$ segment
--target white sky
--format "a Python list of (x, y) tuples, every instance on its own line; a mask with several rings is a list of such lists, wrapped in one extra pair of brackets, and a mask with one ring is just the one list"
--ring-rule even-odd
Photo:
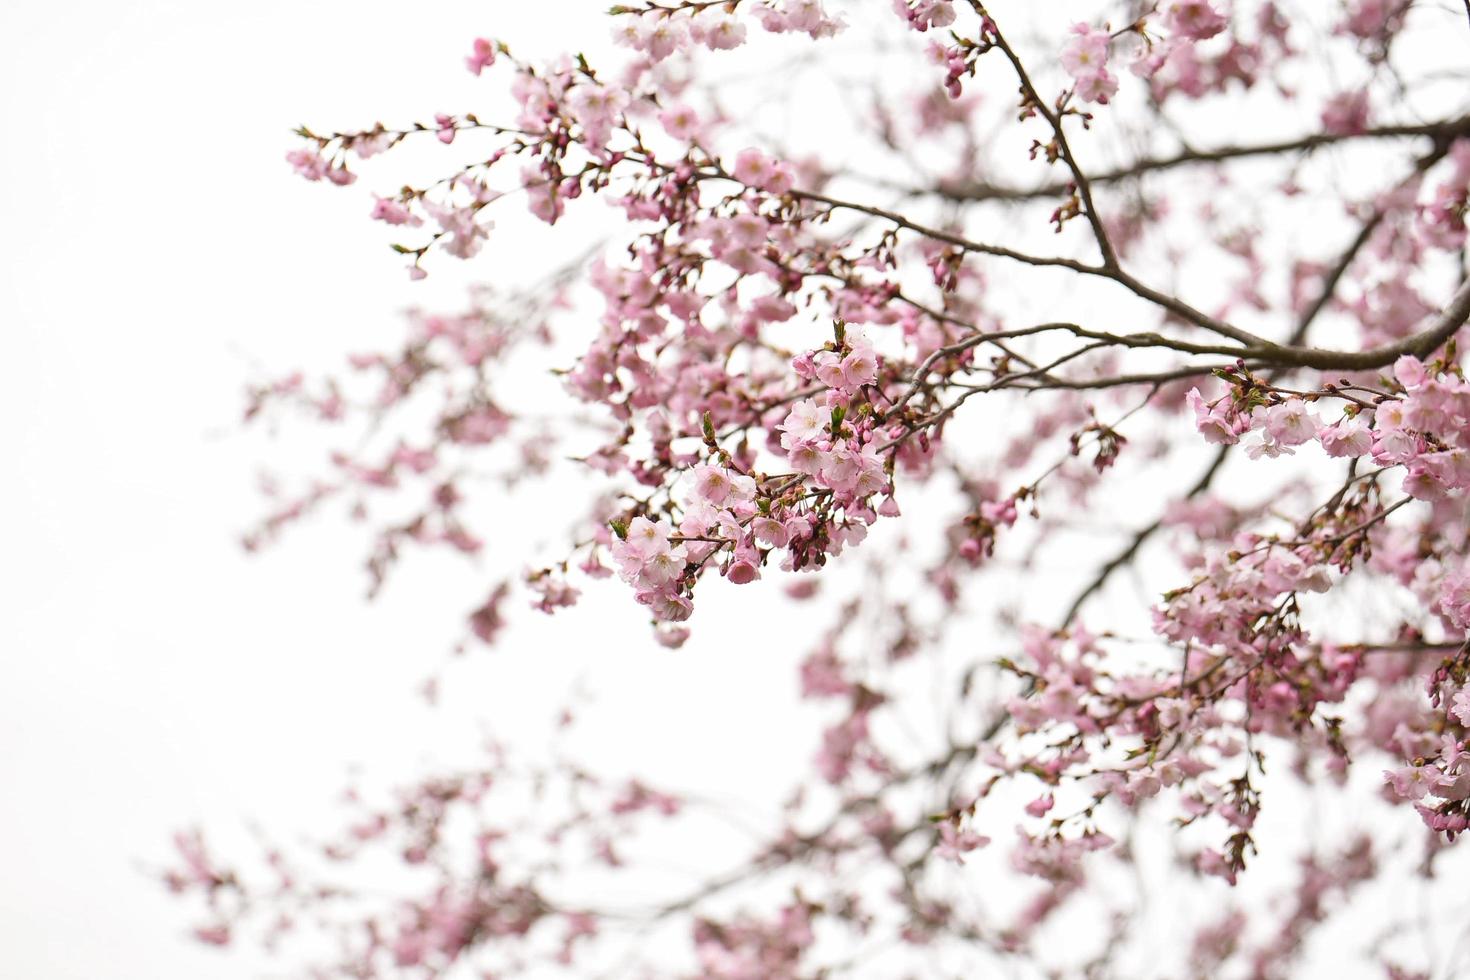
[[(354, 763), (386, 783), (422, 762), (465, 758), (480, 721), (532, 732), (578, 678), (604, 695), (624, 737), (602, 759), (616, 772), (620, 754), (674, 774), (697, 765), (719, 773), (732, 797), (754, 799), (803, 767), (780, 733), (751, 723), (750, 706), (790, 694), (792, 653), (752, 658), (735, 631), (703, 630), (680, 656), (649, 648), (639, 614), (614, 586), (555, 623), (532, 620), (491, 660), (459, 667), (444, 712), (427, 711), (412, 692), (441, 662), (476, 586), (473, 573), (443, 564), (460, 588), (439, 590), (430, 564), (363, 606), (362, 538), (336, 520), (321, 521), (254, 559), (240, 551), (235, 536), (262, 510), (252, 477), (264, 462), (290, 471), (293, 457), (236, 427), (244, 387), (258, 369), (335, 368), (343, 352), (392, 342), (401, 328), (396, 311), (414, 299), (453, 306), (470, 275), (488, 271), (440, 259), (429, 282), (412, 287), (366, 217), (372, 173), (346, 192), (303, 182), (284, 163), (292, 126), (347, 127), (474, 109), (500, 82), (474, 79), (460, 66), (471, 37), (483, 33), (537, 54), (604, 45), (606, 0), (397, 3), (384, 0), (210, 4), (187, 0), (0, 3), (0, 347), (6, 369), (0, 389), (0, 502), (7, 517), (0, 546), (0, 977), (45, 979), (259, 977), (250, 957), (204, 950), (183, 938), (190, 918), (141, 867), (167, 858), (170, 831), (193, 822), (236, 844), (249, 820), (284, 835), (334, 826), (333, 799)], [(700, 612), (706, 624), (736, 608), (714, 594)], [(623, 636), (610, 666), (602, 642)], [(722, 691), (721, 699), (686, 696), (699, 688)]]
[[(373, 609), (363, 606), (362, 538), (330, 520), (256, 559), (244, 555), (235, 537), (261, 510), (252, 475), (278, 451), (236, 428), (244, 385), (260, 367), (335, 368), (345, 350), (394, 339), (414, 290), (365, 214), (371, 202), (362, 183), (344, 193), (300, 181), (283, 161), (293, 125), (346, 126), (472, 109), (498, 81), (473, 79), (461, 62), (475, 34), (506, 37), (534, 54), (605, 41), (602, 0), (408, 5), (380, 0), (203, 4), (190, 0), (0, 3), (0, 323), (6, 378), (0, 389), (1, 500), (8, 518), (0, 539), (0, 977), (44, 979), (258, 977), (248, 957), (217, 955), (185, 940), (186, 914), (139, 866), (165, 858), (172, 828), (192, 821), (236, 836), (250, 819), (283, 834), (334, 827), (332, 802), (353, 762), (388, 780), (412, 771), (414, 761), (464, 756), (479, 718), (542, 717), (593, 652), (567, 649), (544, 669), (517, 673), (502, 660), (497, 684), (465, 667), (458, 711), (429, 712), (414, 695), (415, 684), (441, 662), (477, 584), (467, 569), (454, 570), (461, 592), (406, 584)], [(636, 650), (620, 660), (628, 684), (692, 684), (691, 663)], [(596, 601), (579, 622), (541, 637), (542, 653), (592, 637)], [(448, 262), (419, 295), (457, 298), (465, 280)], [(621, 594), (608, 597), (641, 645), (646, 636)], [(735, 671), (714, 681), (738, 690), (761, 681), (761, 671)]]

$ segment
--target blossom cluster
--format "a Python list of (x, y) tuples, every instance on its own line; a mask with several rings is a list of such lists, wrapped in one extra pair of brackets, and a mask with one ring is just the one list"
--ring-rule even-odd
[[(653, 62), (658, 62), (691, 44), (699, 44), (711, 50), (729, 50), (743, 45), (747, 37), (746, 20), (734, 15), (740, 4), (691, 2), (671, 4), (615, 5), (610, 13), (619, 20), (612, 33), (617, 42), (645, 55)], [(761, 29), (771, 34), (802, 33), (815, 40), (833, 36), (844, 29), (845, 20), (828, 12), (823, 0), (764, 0), (744, 5)]]
[[(1209, 443), (1234, 444), (1248, 431), (1253, 436), (1244, 443), (1251, 458), (1288, 456), (1304, 443), (1317, 441), (1329, 457), (1368, 457), (1381, 467), (1404, 469), (1403, 490), (1414, 499), (1434, 500), (1470, 486), (1470, 384), (1458, 377), (1433, 377), (1419, 359), (1405, 354), (1394, 364), (1395, 388), (1367, 404), (1349, 397), (1348, 412), (1333, 422), (1322, 422), (1302, 397), (1290, 396), (1269, 404), (1254, 404), (1235, 387), (1230, 394), (1207, 403), (1196, 387), (1187, 395), (1199, 431)], [(1334, 386), (1327, 394), (1341, 390)]]
[[(1138, 51), (1130, 67), (1134, 74), (1146, 79), (1160, 76), (1166, 65), (1198, 64), (1193, 44), (1215, 37), (1226, 29), (1228, 22), (1212, 5), (1210, 0), (1175, 0), (1164, 6), (1161, 21), (1170, 34), (1162, 40), (1154, 39), (1147, 34), (1142, 21), (1128, 28), (1139, 37)], [(1076, 96), (1086, 102), (1106, 104), (1118, 93), (1119, 81), (1107, 68), (1115, 35), (1105, 27), (1100, 29), (1078, 22), (1072, 26), (1073, 36), (1063, 48), (1060, 55), (1062, 66), (1073, 79)]]
[[(415, 315), (402, 349), (353, 357), (346, 380), (284, 378), (252, 391), (250, 418), (274, 421), (284, 408), (363, 433), (329, 452), (327, 475), (275, 502), (253, 545), (336, 498), (372, 532), (374, 585), (412, 544), (491, 557), (518, 488), (579, 467), (599, 488), (520, 572), (481, 584), (467, 628), (487, 645), (515, 637), (515, 607), (568, 616), (597, 579), (620, 577), (660, 643), (677, 648), (713, 617), (705, 589), (759, 602), (778, 578), (792, 600), (831, 599), (833, 626), (793, 667), (812, 714), (811, 772), (744, 868), (654, 912), (677, 925), (698, 976), (790, 977), (838, 971), (814, 936), (889, 930), (904, 946), (1042, 959), (1041, 929), (1095, 884), (1094, 867), (1132, 859), (1119, 842), (1152, 812), (1176, 824), (1194, 870), (1235, 883), (1254, 861), (1267, 799), (1281, 778), (1341, 787), (1364, 760), (1401, 812), (1415, 806), (1441, 846), (1467, 828), (1470, 589), (1464, 493), (1470, 486), (1470, 402), (1442, 286), (1462, 279), (1470, 122), (1368, 96), (1406, 83), (1387, 49), (1411, 24), (1397, 5), (1354, 0), (1325, 35), (1270, 0), (1165, 0), (1122, 28), (1039, 19), (1013, 43), (982, 4), (897, 0), (871, 20), (849, 4), (848, 44), (870, 37), (881, 88), (861, 118), (873, 155), (796, 136), (777, 150), (741, 110), (766, 79), (710, 91), (701, 66), (737, 61), (773, 33), (823, 41), (845, 22), (821, 0), (677, 0), (615, 7), (616, 66), (567, 56), (535, 64), (482, 37), (469, 45), (464, 67), (510, 91), (511, 119), (434, 112), (407, 126), (302, 136), (289, 162), (305, 179), (348, 186), (365, 162), (404, 143), (452, 144), (474, 163), (364, 202), (417, 279), (445, 256), (493, 268), (526, 210), (552, 226), (598, 199), (626, 226), (513, 303), (499, 295), (458, 316)], [(627, 920), (552, 895), (549, 870), (587, 856), (611, 870), (633, 861), (622, 833), (639, 816), (687, 819), (694, 807), (637, 779), (600, 788), (568, 762), (573, 802), (538, 836), (478, 814), (473, 869), (448, 860), (438, 817), (491, 790), (445, 780), (414, 788), (405, 807), (364, 821), (360, 844), (402, 830), (405, 861), (435, 872), (434, 886), (381, 913), (347, 917), (353, 946), (337, 971), (370, 976), (484, 965), (531, 937), (573, 963)], [(1201, 927), (1189, 956), (1199, 975), (1285, 975), (1327, 898), (1337, 901), (1376, 874), (1372, 848), (1328, 839), (1304, 861), (1286, 915), (1266, 928), (1235, 907)], [(187, 840), (175, 880), (212, 908), (200, 939), (230, 941), (238, 881)], [(1030, 889), (1007, 922), (972, 915), (945, 887), (1001, 859)], [(1301, 138), (1264, 141), (1237, 117), (1244, 88), (1264, 102), (1291, 92)], [(780, 873), (780, 898), (733, 911), (714, 896)], [(1371, 188), (1343, 197), (1320, 175), (1351, 159)], [(1325, 213), (1344, 223), (1342, 236), (1284, 234)], [(555, 853), (519, 866), (508, 839), (528, 836)], [(919, 672), (944, 703), (913, 711)], [(1117, 293), (1117, 324), (1080, 281)], [(1203, 302), (1161, 282), (1219, 284)], [(1297, 89), (1301, 77), (1343, 78), (1341, 90)], [(545, 405), (505, 393), (544, 379)], [(1161, 599), (1129, 606), (1121, 578)], [(1093, 105), (1107, 105), (1120, 127), (1091, 127)], [(1108, 137), (1121, 131), (1154, 133), (1148, 148)], [(1357, 57), (1359, 73), (1318, 70)]]

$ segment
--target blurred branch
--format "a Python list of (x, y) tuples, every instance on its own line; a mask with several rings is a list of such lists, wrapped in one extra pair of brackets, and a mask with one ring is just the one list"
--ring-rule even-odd
[[(1353, 134), (1317, 133), (1295, 139), (1257, 144), (1232, 145), (1204, 150), (1188, 148), (1168, 156), (1143, 159), (1119, 168), (1090, 175), (1091, 184), (1109, 184), (1189, 165), (1218, 163), (1236, 159), (1312, 151), (1333, 145), (1369, 141), (1423, 137), (1433, 138), (1436, 149), (1446, 148), (1457, 138), (1470, 136), (1470, 114), (1423, 124), (1388, 125)], [(1069, 181), (1056, 181), (1033, 188), (1010, 188), (982, 182), (944, 183), (933, 189), (913, 189), (915, 193), (928, 193), (963, 202), (1001, 201), (1019, 202), (1049, 198), (1067, 193)]]

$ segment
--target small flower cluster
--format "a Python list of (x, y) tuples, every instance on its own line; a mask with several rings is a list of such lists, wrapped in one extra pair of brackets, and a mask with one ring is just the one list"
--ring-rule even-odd
[(801, 961), (805, 953), (815, 942), (812, 920), (819, 907), (802, 902), (781, 907), (772, 921), (760, 921), (747, 917), (724, 922), (702, 919), (694, 924), (692, 936), (699, 965), (698, 977), (707, 980), (753, 980), (758, 977), (780, 980), (802, 976)]
[(1452, 144), (1449, 151), (1449, 171), (1435, 188), (1433, 199), (1420, 207), (1418, 227), (1421, 235), (1426, 242), (1436, 248), (1451, 250), (1463, 247), (1466, 241), (1467, 213), (1470, 209), (1470, 139), (1460, 138)]
[[(730, 50), (746, 43), (747, 25), (734, 14), (739, 2), (723, 4), (683, 0), (675, 4), (615, 5), (610, 12), (619, 19), (612, 31), (617, 43), (644, 54), (651, 62), (658, 62), (697, 43), (711, 50)], [(844, 19), (828, 13), (822, 0), (763, 0), (746, 8), (753, 8), (752, 17), (764, 31), (775, 34), (802, 33), (815, 40), (835, 36), (845, 28)]]
[[(1151, 79), (1160, 74), (1166, 63), (1195, 62), (1193, 46), (1196, 42), (1208, 40), (1224, 31), (1228, 22), (1207, 0), (1175, 0), (1164, 9), (1163, 23), (1172, 34), (1161, 42), (1146, 35), (1141, 23), (1130, 26), (1127, 31), (1136, 32), (1143, 42), (1129, 70), (1141, 78)], [(1099, 30), (1085, 23), (1075, 23), (1072, 28), (1072, 36), (1061, 52), (1061, 63), (1073, 80), (1076, 96), (1086, 102), (1106, 104), (1118, 93), (1119, 81), (1107, 68), (1114, 36), (1106, 26)]]
[(621, 45), (644, 54), (650, 62), (659, 62), (684, 49), (693, 42), (712, 50), (731, 50), (745, 43), (747, 35), (746, 24), (740, 19), (717, 12), (714, 7), (702, 11), (682, 17), (660, 15), (621, 17), (613, 29), (614, 40)]
[(679, 622), (687, 619), (692, 612), (692, 603), (680, 592), (689, 555), (685, 546), (670, 544), (670, 526), (661, 521), (653, 522), (644, 517), (637, 517), (629, 524), (624, 537), (612, 552), (623, 579), (634, 587), (639, 602), (650, 607), (655, 619), (664, 622)]
[(309, 148), (299, 148), (287, 153), (286, 158), (297, 174), (310, 181), (318, 181), (324, 178), (339, 186), (351, 185), (356, 179), (356, 175), (347, 169), (344, 162), (330, 160), (317, 150)]
[[(350, 184), (348, 165), (406, 140), (492, 144), (460, 172), (374, 200), (371, 218), (406, 235), (415, 277), (428, 249), (465, 259), (484, 254), (496, 202), (519, 199), (548, 224), (596, 196), (629, 225), (612, 246), (537, 289), (550, 297), (575, 279), (593, 287), (573, 348), (547, 364), (576, 403), (575, 423), (502, 409), (492, 368), (516, 347), (506, 323), (549, 325), (537, 316), (419, 318), (404, 350), (353, 362), (378, 386), (366, 398), (288, 378), (262, 388), (254, 409), (289, 400), (322, 418), (384, 418), (411, 402), (429, 428), (333, 458), (332, 477), (280, 509), (284, 523), (331, 495), (350, 492), (363, 519), (375, 495), (422, 486), (430, 502), (382, 530), (373, 560), (383, 569), (408, 542), (441, 542), (470, 555), (483, 550), (460, 496), (485, 461), (509, 454), (514, 479), (545, 468), (558, 424), (579, 440), (577, 461), (606, 485), (567, 533), (569, 553), (519, 579), (534, 608), (556, 612), (576, 601), (582, 579), (621, 575), (667, 647), (684, 643), (699, 581), (712, 573), (742, 587), (772, 572), (817, 570), (891, 516), (900, 474), (953, 505), (912, 508), (933, 525), (894, 546), (929, 553), (917, 570), (876, 554), (859, 585), (833, 575), (792, 577), (786, 595), (837, 599), (839, 626), (800, 667), (801, 692), (829, 711), (803, 797), (754, 857), (752, 874), (896, 870), (902, 891), (798, 892), (733, 920), (700, 897), (682, 906), (703, 976), (786, 977), (820, 970), (809, 930), (868, 929), (867, 899), (909, 944), (955, 940), (1017, 954), (1087, 883), (1087, 864), (1127, 857), (1107, 832), (1152, 805), (1216, 838), (1191, 854), (1196, 869), (1234, 882), (1254, 848), (1265, 754), (1285, 745), (1302, 770), (1338, 780), (1367, 752), (1393, 759), (1387, 790), (1450, 836), (1465, 829), (1470, 680), (1454, 649), (1470, 626), (1465, 516), (1455, 497), (1470, 486), (1470, 392), (1450, 349), (1305, 391), (1280, 388), (1304, 372), (1270, 344), (1246, 347), (1230, 369), (1204, 362), (1237, 334), (1225, 325), (1325, 315), (1356, 326), (1362, 350), (1406, 340), (1441, 305), (1431, 286), (1463, 243), (1470, 126), (1366, 102), (1384, 79), (1374, 66), (1402, 19), (1386, 3), (1350, 2), (1346, 34), (1312, 39), (1278, 4), (1164, 0), (1118, 32), (1082, 25), (1052, 38), (1071, 83), (1043, 92), (983, 9), (941, 0), (891, 0), (895, 14), (855, 26), (927, 35), (915, 89), (883, 93), (868, 122), (883, 145), (925, 163), (923, 193), (888, 206), (845, 195), (844, 158), (759, 149), (732, 109), (746, 94), (698, 85), (704, 52), (756, 45), (765, 31), (826, 36), (839, 22), (816, 0), (677, 0), (617, 7), (617, 40), (631, 55), (610, 71), (571, 56), (532, 66), (483, 38), (470, 45), (468, 71), (506, 73), (518, 112), (507, 128), (444, 113), (403, 129), (305, 137), (291, 163), (308, 179)], [(1173, 418), (1191, 419), (1202, 438), (1257, 459), (1297, 455), (1307, 464), (1250, 467), (1267, 492), (1228, 495), (1212, 468), (1187, 492), (1159, 479), (1124, 504), (1144, 531), (1116, 561), (1084, 572), (1063, 628), (1024, 632), (1020, 655), (998, 664), (1018, 685), (971, 683), (995, 663), (986, 650), (933, 666), (958, 682), (939, 749), (900, 746), (892, 736), (905, 690), (884, 669), (960, 636), (973, 576), (1024, 510), (1036, 521), (1015, 535), (1028, 556), (1092, 555), (1067, 536), (1131, 520), (1115, 506), (1124, 464), (1167, 467), (1193, 439)], [(488, 831), (482, 865), (372, 922), (370, 959), (431, 970), (533, 931), (563, 939), (563, 955), (608, 923), (512, 876)], [(1304, 111), (1324, 124), (1282, 144), (1345, 160), (1358, 148), (1433, 137), (1398, 183), (1347, 201), (1297, 181), (1296, 151), (1206, 127), (1239, 86), (1269, 100), (1305, 74), (1292, 45), (1312, 41), (1362, 55), (1372, 73)], [(1006, 928), (973, 922), (931, 884), (989, 841), (993, 785), (1024, 782), (1011, 865), (1041, 891)], [(1199, 188), (1225, 186), (1254, 169), (1275, 174), (1262, 199), (1328, 205), (1361, 229), (1353, 252), (1294, 251)], [(1104, 140), (1074, 103), (1108, 103), (1156, 123), (1166, 99), (1222, 98), (1176, 114), (1183, 150), (1119, 146), (1115, 170), (1086, 173), (1064, 144)], [(1153, 301), (1149, 256), (1178, 230), (1203, 243), (1195, 261), (1239, 262), (1214, 313), (1198, 315), (1182, 296)], [(1190, 578), (1152, 610), (1138, 608), (1135, 635), (1088, 635), (1078, 612), (1118, 587), (1114, 571), (1164, 569), (1161, 537)], [(1129, 287), (1158, 332), (1115, 335), (1080, 315), (1066, 291), (1029, 290), (1031, 272), (1110, 279)], [(1104, 263), (1084, 266), (1070, 245), (1032, 255), (984, 220), (991, 200), (1020, 217), (1082, 216), (1089, 182), (1101, 209), (1087, 215)], [(1317, 624), (1314, 606), (1352, 574), (1410, 601), (1371, 627), (1386, 650), (1351, 644), (1348, 623)], [(1306, 869), (1295, 914), (1266, 948), (1284, 957), (1321, 895), (1359, 880), (1368, 858), (1347, 848), (1340, 873)], [(975, 137), (1019, 111), (1050, 182)], [(639, 783), (620, 782), (602, 807), (610, 817), (683, 813), (690, 808)], [(511, 580), (481, 584), (468, 629), (488, 643), (505, 633)], [(1005, 54), (1023, 94), (959, 91), (984, 52)], [(1218, 948), (1262, 932), (1226, 921), (1202, 936), (1224, 975), (1246, 954)], [(456, 795), (440, 785), (415, 794), (412, 819), (429, 823)], [(1118, 58), (1149, 83), (1152, 97), (1119, 104)], [(414, 825), (405, 860), (433, 860), (436, 826)], [(913, 805), (941, 780), (960, 802), (938, 817)], [(612, 869), (623, 861), (610, 831), (577, 844)], [(228, 890), (206, 863), (180, 874), (190, 890)], [(1028, 596), (995, 624), (1004, 632), (1053, 597)], [(1220, 398), (1187, 389), (1213, 375), (1229, 388)], [(1237, 168), (1210, 149), (1237, 145), (1252, 161)], [(1316, 478), (1346, 471), (1340, 490), (1323, 499)], [(1385, 488), (1403, 474), (1406, 497), (1389, 503)], [(1025, 291), (1027, 320), (1003, 304)], [(959, 413), (971, 396), (998, 411)], [(1118, 429), (1140, 410), (1153, 425)]]
[(1078, 97), (1085, 101), (1106, 104), (1118, 92), (1118, 81), (1107, 69), (1112, 38), (1107, 28), (1099, 30), (1083, 23), (1077, 23), (1072, 27), (1073, 37), (1061, 51), (1061, 62), (1065, 70), (1072, 76)]
[(948, 27), (954, 23), (956, 18), (953, 0), (893, 0), (893, 8), (896, 14), (907, 22), (913, 30), (923, 33), (932, 29)]
[[(1470, 824), (1470, 805), (1470, 748), (1464, 738), (1444, 734), (1436, 751), (1431, 747), (1423, 752), (1417, 751), (1414, 757), (1424, 760), (1419, 763), (1386, 770), (1384, 776), (1386, 784), (1399, 799), (1412, 803), (1430, 829), (1453, 836), (1465, 831)], [(1460, 710), (1455, 713), (1463, 726), (1465, 711)]]
[[(1431, 377), (1422, 361), (1405, 354), (1394, 365), (1396, 391), (1386, 391), (1373, 404), (1351, 400), (1348, 412), (1336, 422), (1324, 423), (1310, 411), (1304, 398), (1293, 396), (1270, 403), (1263, 402), (1258, 393), (1235, 386), (1230, 394), (1207, 403), (1196, 387), (1187, 396), (1197, 430), (1209, 443), (1235, 444), (1246, 431), (1254, 435), (1245, 445), (1250, 458), (1288, 456), (1296, 447), (1315, 439), (1330, 457), (1371, 457), (1376, 464), (1405, 469), (1404, 491), (1416, 499), (1433, 500), (1470, 486), (1470, 384), (1457, 377)], [(1338, 392), (1334, 386), (1326, 394)]]

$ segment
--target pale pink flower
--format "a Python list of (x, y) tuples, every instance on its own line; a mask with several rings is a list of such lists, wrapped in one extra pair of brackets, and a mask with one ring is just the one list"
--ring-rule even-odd
[(732, 174), (739, 181), (751, 186), (762, 187), (774, 171), (774, 163), (757, 148), (746, 148), (737, 154)]
[(446, 114), (436, 114), (434, 118), (437, 125), (436, 137), (443, 143), (448, 144), (452, 143), (456, 135), (456, 126), (454, 117)]
[(850, 489), (855, 482), (862, 468), (862, 461), (858, 453), (845, 442), (838, 442), (827, 455), (820, 472), (821, 479), (830, 487), (840, 490)]
[(712, 25), (704, 27), (702, 41), (710, 50), (729, 50), (741, 46), (746, 40), (746, 28), (744, 23), (732, 17), (722, 17)]
[(368, 159), (387, 150), (393, 142), (393, 137), (384, 131), (368, 134), (363, 134), (351, 140), (350, 149), (362, 159)]
[(706, 502), (717, 507), (724, 504), (731, 496), (734, 489), (731, 474), (722, 467), (706, 464), (695, 467), (693, 471), (695, 482), (693, 492), (696, 499)]
[(1285, 455), (1295, 455), (1295, 450), (1278, 442), (1268, 430), (1263, 429), (1255, 432), (1252, 438), (1243, 444), (1247, 457), (1253, 460), (1263, 458), (1275, 458)]
[(784, 547), (788, 544), (790, 536), (783, 522), (770, 517), (757, 517), (751, 523), (751, 530), (757, 539), (773, 547)]
[(1444, 576), (1441, 586), (1438, 600), (1440, 610), (1455, 627), (1464, 630), (1470, 629), (1470, 563)]
[(813, 440), (825, 434), (830, 414), (812, 399), (805, 399), (794, 404), (779, 428), (799, 440)]
[(1437, 780), (1428, 766), (1407, 766), (1384, 771), (1385, 779), (1400, 798), (1411, 801), (1420, 800), (1432, 791)]
[(1225, 399), (1218, 400), (1213, 406), (1207, 405), (1198, 389), (1193, 387), (1186, 395), (1186, 402), (1195, 414), (1195, 426), (1207, 442), (1214, 444), (1232, 444), (1238, 441), (1239, 433), (1235, 424), (1228, 418), (1224, 407)]
[(1449, 712), (1464, 726), (1470, 727), (1470, 687), (1460, 689), (1454, 694), (1451, 707)]
[(1208, 0), (1175, 0), (1169, 7), (1166, 14), (1166, 23), (1173, 32), (1195, 40), (1204, 40), (1214, 36), (1224, 30), (1227, 25), (1226, 19), (1213, 8)]
[(753, 561), (743, 560), (738, 560), (731, 563), (726, 573), (727, 579), (734, 584), (747, 584), (760, 578), (758, 567)]
[(1361, 419), (1354, 417), (1340, 422), (1335, 425), (1323, 425), (1318, 432), (1318, 439), (1328, 455), (1335, 457), (1352, 457), (1365, 455), (1372, 450), (1372, 432)]
[(648, 55), (650, 60), (655, 62), (665, 59), (675, 51), (687, 44), (689, 38), (687, 30), (682, 22), (673, 18), (665, 17), (654, 20), (645, 32), (643, 48)]
[(692, 614), (692, 602), (682, 595), (664, 591), (638, 593), (637, 600), (649, 606), (655, 619), (664, 622), (681, 622), (687, 620)]
[(984, 847), (990, 843), (990, 839), (970, 829), (961, 830), (957, 828), (953, 820), (946, 819), (940, 825), (940, 839), (935, 851), (939, 857), (959, 863), (963, 863), (963, 855), (967, 853)]
[(1078, 97), (1085, 101), (1103, 104), (1107, 104), (1118, 90), (1118, 81), (1106, 69), (1077, 78), (1076, 89)]
[(1107, 70), (1111, 38), (1107, 30), (1096, 30), (1083, 23), (1076, 23), (1072, 29), (1073, 37), (1061, 51), (1061, 61), (1064, 68), (1075, 79), (1077, 96), (1086, 102), (1107, 103), (1116, 92), (1118, 87), (1117, 81)]
[(876, 353), (870, 348), (865, 347), (852, 350), (842, 361), (841, 370), (847, 387), (856, 388), (873, 383), (877, 380), (878, 360)]
[(1317, 433), (1319, 426), (1318, 420), (1308, 412), (1305, 402), (1299, 399), (1291, 399), (1266, 409), (1264, 426), (1275, 441), (1284, 446), (1296, 446), (1311, 440)]
[(401, 203), (389, 198), (378, 197), (370, 215), (374, 219), (383, 221), (391, 225), (401, 225), (418, 226), (422, 224), (422, 219), (412, 214), (408, 207)]
[(1418, 358), (1407, 354), (1399, 357), (1394, 365), (1393, 372), (1396, 379), (1407, 389), (1414, 389), (1424, 384), (1427, 379), (1427, 373), (1423, 364)]
[(794, 472), (810, 475), (817, 475), (826, 461), (828, 455), (811, 442), (802, 440), (793, 440), (788, 446), (787, 441), (791, 436), (783, 436), (782, 443), (788, 454), (788, 462)]
[(675, 139), (686, 141), (694, 139), (698, 134), (698, 117), (692, 109), (685, 105), (680, 104), (664, 109), (658, 116), (660, 123), (668, 134)]
[(638, 582), (655, 587), (662, 587), (673, 583), (682, 577), (686, 566), (686, 554), (683, 547), (657, 551), (645, 560), (638, 573)]
[(628, 525), (626, 537), (623, 542), (627, 550), (641, 561), (647, 559), (655, 554), (668, 550), (670, 546), (669, 539), (670, 527), (662, 521), (654, 522), (642, 516), (634, 518)]
[(298, 149), (286, 153), (286, 159), (300, 176), (312, 181), (320, 180), (327, 172), (329, 165), (317, 149)]
[(655, 631), (656, 641), (662, 646), (669, 649), (677, 649), (683, 646), (691, 634), (690, 628), (684, 627), (678, 627), (661, 624)]
[(1353, 135), (1363, 133), (1369, 126), (1369, 104), (1367, 90), (1359, 90), (1354, 92), (1339, 93), (1327, 101), (1321, 113), (1322, 126), (1325, 131), (1336, 135)]
[(1076, 79), (1103, 70), (1106, 66), (1109, 55), (1110, 35), (1105, 31), (1098, 31), (1083, 23), (1076, 23), (1072, 29), (1073, 36), (1061, 53), (1061, 62), (1065, 70)]
[(466, 64), (469, 71), (476, 75), (480, 75), (483, 69), (494, 64), (496, 57), (495, 47), (491, 42), (483, 38), (476, 38), (473, 43), (471, 55), (466, 58)]
[(731, 173), (735, 179), (748, 186), (758, 188), (777, 195), (784, 194), (793, 187), (793, 177), (789, 168), (773, 160), (755, 148), (747, 148), (738, 153)]
[(1054, 798), (1052, 794), (1048, 793), (1036, 798), (1026, 805), (1025, 811), (1028, 815), (1038, 818), (1042, 817), (1051, 810), (1054, 804)]

